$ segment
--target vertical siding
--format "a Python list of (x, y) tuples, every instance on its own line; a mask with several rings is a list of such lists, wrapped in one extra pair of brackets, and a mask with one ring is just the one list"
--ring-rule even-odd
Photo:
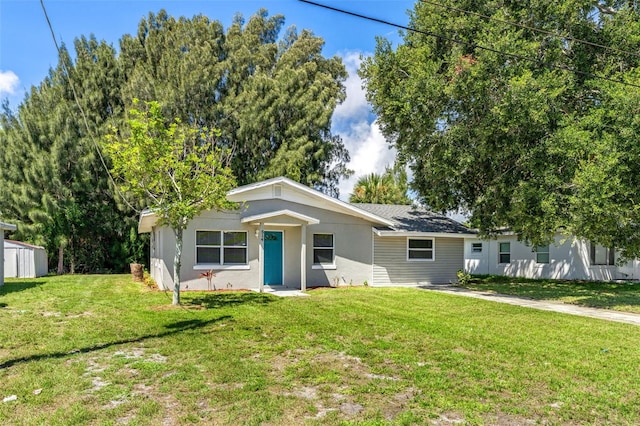
[(435, 238), (435, 261), (407, 261), (407, 237), (384, 237), (374, 236), (374, 252), (373, 285), (405, 284), (448, 283), (456, 280), (456, 272), (464, 267), (464, 240), (460, 238)]

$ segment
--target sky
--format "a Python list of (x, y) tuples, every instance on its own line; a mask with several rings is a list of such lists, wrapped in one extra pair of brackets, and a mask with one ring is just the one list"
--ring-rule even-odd
[[(375, 36), (387, 37), (395, 46), (401, 39), (398, 30), (392, 27), (324, 9), (295, 0), (175, 0), (171, 1), (139, 0), (43, 0), (57, 41), (71, 46), (76, 37), (94, 34), (97, 39), (107, 41), (117, 48), (119, 39), (125, 34), (135, 34), (141, 18), (165, 8), (169, 15), (191, 17), (200, 14), (221, 22), (227, 28), (236, 13), (249, 17), (261, 8), (267, 9), (270, 15), (283, 14), (286, 20), (285, 27), (295, 25), (298, 30), (308, 29), (325, 40), (323, 54), (327, 57), (340, 56), (349, 74), (346, 84), (347, 100), (336, 108), (332, 122), (332, 132), (341, 136), (352, 157), (348, 167), (356, 172), (351, 178), (342, 180), (339, 186), (341, 199), (347, 199), (358, 177), (373, 172), (380, 173), (395, 160), (395, 152), (389, 147), (381, 133), (365, 97), (357, 71), (362, 57), (371, 55), (375, 48)], [(0, 0), (0, 99), (8, 99), (12, 110), (18, 106), (32, 86), (37, 86), (57, 62), (56, 49), (39, 0)], [(315, 0), (320, 3), (403, 25), (409, 24), (407, 10), (413, 8), (414, 0)]]

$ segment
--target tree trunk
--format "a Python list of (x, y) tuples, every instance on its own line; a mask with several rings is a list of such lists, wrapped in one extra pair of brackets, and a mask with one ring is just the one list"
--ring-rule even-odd
[(62, 244), (59, 245), (58, 254), (58, 259), (57, 274), (61, 276), (64, 272), (64, 248)]
[(75, 274), (75, 257), (73, 244), (73, 240), (71, 237), (69, 240), (69, 245), (70, 251), (69, 249), (70, 261), (70, 274)]
[(175, 305), (180, 305), (180, 282), (181, 260), (181, 256), (183, 241), (183, 228), (181, 227), (174, 230), (176, 241), (175, 253), (174, 262), (174, 288), (172, 304)]

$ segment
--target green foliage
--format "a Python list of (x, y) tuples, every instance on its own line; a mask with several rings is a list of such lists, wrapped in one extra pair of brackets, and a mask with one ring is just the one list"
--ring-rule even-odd
[[(162, 10), (140, 21), (137, 33), (123, 36), (118, 50), (105, 42), (81, 36), (74, 43), (74, 56), (63, 46), (59, 61), (40, 85), (32, 88), (14, 113), (5, 102), (0, 116), (0, 218), (19, 225), (15, 238), (46, 246), (52, 267), (59, 260), (61, 271), (123, 271), (133, 257), (139, 259), (140, 244), (147, 244), (146, 237), (138, 237), (135, 243), (130, 242), (130, 229), (137, 226), (137, 211), (146, 206), (117, 196), (98, 155), (96, 145), (113, 127), (124, 128), (127, 108), (131, 107), (135, 98), (163, 103), (166, 114), (195, 129), (221, 129), (216, 143), (229, 150), (231, 166), (241, 185), (282, 174), (336, 196), (338, 179), (350, 173), (346, 168), (349, 156), (341, 140), (330, 132), (330, 119), (336, 105), (344, 100), (346, 72), (339, 58), (323, 58), (322, 51), (323, 40), (306, 31), (297, 33), (293, 27), (281, 35), (284, 19), (281, 15), (270, 17), (262, 10), (245, 22), (239, 15), (225, 32), (220, 22), (201, 16), (175, 19)], [(74, 99), (72, 88), (77, 93), (82, 112)]]
[(64, 47), (58, 65), (50, 70), (49, 75), (38, 87), (34, 87), (14, 114), (5, 103), (0, 119), (0, 211), (6, 219), (19, 225), (19, 230), (13, 237), (47, 247), (51, 268), (58, 264), (58, 272), (123, 271), (130, 253), (122, 248), (122, 242), (137, 223), (133, 210), (119, 209), (104, 169), (96, 153), (95, 145), (84, 124), (69, 83), (69, 77), (73, 78), (90, 128), (99, 133), (106, 127), (105, 121), (122, 110), (121, 102), (115, 89), (121, 85), (121, 77), (116, 66), (114, 49), (103, 42), (82, 38), (75, 42), (76, 62), (72, 61)]
[[(226, 193), (236, 186), (235, 179), (228, 165), (231, 150), (217, 146), (216, 138), (221, 134), (218, 130), (181, 123), (180, 118), (168, 123), (158, 102), (146, 102), (145, 110), (131, 109), (125, 128), (112, 130), (106, 137), (103, 145), (113, 164), (111, 171), (122, 192), (146, 203), (151, 211), (158, 216), (160, 225), (167, 225), (174, 231), (176, 238), (176, 247), (174, 265), (174, 304), (180, 303), (180, 282), (182, 235), (191, 219), (204, 210), (219, 210), (232, 209), (236, 206), (226, 199)], [(136, 107), (139, 101), (133, 100)]]
[[(569, 37), (578, 38), (632, 52), (640, 49), (640, 19), (636, 6), (627, 2), (600, 2), (593, 0), (565, 0), (557, 2), (463, 2), (447, 0), (441, 3), (566, 36), (558, 37), (418, 1), (411, 15), (411, 27), (461, 40), (457, 43), (422, 33), (406, 32), (403, 43), (394, 50), (388, 41), (379, 39), (375, 55), (364, 62), (361, 72), (367, 87), (368, 97), (379, 117), (382, 131), (398, 150), (400, 160), (413, 169), (413, 186), (421, 201), (436, 211), (465, 210), (472, 212), (471, 224), (487, 236), (505, 225), (536, 246), (549, 243), (558, 230), (607, 245), (619, 247), (625, 256), (640, 256), (640, 194), (637, 190), (640, 173), (640, 154), (637, 144), (640, 122), (637, 118), (638, 88), (614, 84), (592, 76), (599, 75), (639, 84), (639, 56), (579, 43)], [(479, 48), (479, 44), (509, 54), (533, 58), (533, 62)], [(562, 67), (576, 69), (577, 73), (562, 71)]]
[(412, 204), (412, 200), (408, 196), (408, 185), (406, 172), (402, 167), (387, 168), (383, 174), (372, 173), (368, 175), (360, 177), (354, 186), (352, 194), (350, 195), (349, 202), (354, 203), (395, 204), (403, 204), (407, 205)]
[(239, 14), (225, 33), (221, 23), (200, 15), (191, 19), (170, 17), (164, 10), (140, 21), (137, 35), (125, 35), (121, 41), (120, 61), (127, 79), (121, 93), (128, 105), (134, 98), (162, 103), (168, 116), (180, 118), (184, 122), (221, 129), (219, 144), (232, 149), (231, 167), (240, 185), (282, 175), (337, 196), (337, 181), (350, 173), (346, 168), (349, 156), (341, 139), (330, 132), (332, 114), (337, 104), (344, 100), (346, 71), (339, 58), (324, 58), (321, 53), (324, 41), (307, 31), (298, 32), (292, 27), (279, 39), (285, 18), (281, 15), (270, 17), (263, 8), (246, 21)]
[(187, 222), (204, 210), (233, 208), (233, 204), (226, 199), (226, 193), (235, 186), (235, 179), (230, 169), (226, 167), (230, 154), (229, 149), (218, 147), (216, 140), (220, 133), (217, 129), (200, 128), (182, 123), (178, 118), (168, 125), (159, 102), (146, 102), (146, 110), (131, 109), (126, 129), (121, 132), (117, 129), (106, 137), (104, 147), (113, 164), (112, 171), (122, 191), (145, 201), (151, 210), (160, 217), (160, 224), (165, 224), (174, 229), (184, 228)]
[(468, 285), (471, 281), (472, 277), (468, 272), (466, 272), (462, 269), (461, 269), (456, 272), (458, 283), (459, 284), (463, 286), (464, 286)]

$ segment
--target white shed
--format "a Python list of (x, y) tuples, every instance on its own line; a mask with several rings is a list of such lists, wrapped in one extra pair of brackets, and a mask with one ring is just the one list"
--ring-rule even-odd
[(4, 240), (4, 278), (33, 278), (46, 275), (48, 271), (48, 267), (46, 250), (42, 247), (16, 241), (8, 240)]
[[(11, 224), (0, 222), (0, 244), (1, 242), (4, 248), (4, 231), (7, 230), (11, 231), (16, 230), (16, 226)], [(4, 261), (0, 263), (0, 286), (4, 284)]]

